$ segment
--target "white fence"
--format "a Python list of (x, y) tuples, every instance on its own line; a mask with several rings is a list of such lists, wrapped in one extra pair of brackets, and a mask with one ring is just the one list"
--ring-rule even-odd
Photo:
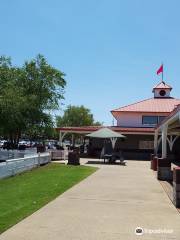
[(51, 153), (51, 159), (54, 160), (67, 160), (68, 158), (68, 153), (73, 151), (66, 149), (64, 150), (52, 150)]
[(51, 157), (49, 153), (43, 153), (39, 155), (33, 155), (28, 157), (16, 159), (8, 160), (6, 160), (6, 162), (0, 164), (0, 179), (3, 178), (16, 175), (17, 174), (31, 169), (36, 167), (50, 162), (51, 161)]
[(0, 161), (11, 159), (23, 158), (25, 154), (23, 152), (19, 152), (14, 150), (15, 151), (11, 151), (7, 150), (8, 151), (4, 150), (1, 150), (0, 148)]

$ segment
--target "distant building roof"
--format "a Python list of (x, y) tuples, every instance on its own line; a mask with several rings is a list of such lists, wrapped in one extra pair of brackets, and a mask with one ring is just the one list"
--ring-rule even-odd
[(155, 89), (170, 89), (171, 91), (172, 87), (171, 86), (166, 84), (166, 83), (162, 81), (163, 82), (161, 82), (155, 86), (153, 87), (153, 91), (152, 91), (153, 93)]
[[(154, 128), (142, 127), (124, 127), (112, 126), (108, 126), (111, 130), (124, 134), (137, 134), (137, 133), (141, 134), (145, 133), (149, 134), (153, 134), (154, 132)], [(93, 132), (99, 129), (104, 128), (104, 126), (85, 126), (83, 127), (57, 127), (56, 130), (57, 131), (65, 132), (86, 134), (89, 133)]]
[(130, 112), (155, 113), (169, 113), (174, 110), (175, 107), (179, 104), (180, 104), (180, 99), (170, 98), (151, 98), (139, 102), (115, 109), (110, 112), (114, 115), (115, 117), (118, 112)]

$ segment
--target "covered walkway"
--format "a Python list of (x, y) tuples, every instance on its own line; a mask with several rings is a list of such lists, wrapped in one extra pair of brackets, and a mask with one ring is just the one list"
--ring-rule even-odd
[[(166, 158), (169, 157), (167, 153), (167, 146), (169, 149), (170, 154), (173, 150), (175, 144), (180, 135), (180, 104), (178, 105), (177, 105), (175, 109), (171, 112), (169, 116), (164, 119), (164, 121), (157, 126), (155, 130), (154, 141), (154, 151), (155, 155), (157, 155), (160, 142), (162, 145), (162, 155), (161, 153), (162, 158)], [(159, 136), (160, 134), (160, 138)]]
[[(140, 239), (152, 240), (176, 239), (180, 239), (180, 215), (164, 191), (161, 185), (156, 179), (154, 172), (149, 169), (149, 162), (137, 161), (128, 161), (127, 166), (111, 165), (107, 165), (95, 164), (100, 168), (97, 172), (69, 190), (59, 197), (32, 215), (10, 229), (0, 236), (0, 240), (60, 240), (108, 240), (121, 239), (125, 240)], [(141, 237), (135, 235), (135, 227), (142, 227), (145, 232)], [(167, 231), (167, 233), (152, 233), (152, 231)]]

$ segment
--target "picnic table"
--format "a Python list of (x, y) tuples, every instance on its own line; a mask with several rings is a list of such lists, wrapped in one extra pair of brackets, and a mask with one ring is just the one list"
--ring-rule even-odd
[(104, 163), (106, 162), (106, 158), (110, 163), (112, 159), (112, 157), (114, 155), (111, 154), (104, 154), (103, 159), (104, 157)]
[(125, 164), (125, 162), (121, 152), (119, 153), (115, 153), (117, 152), (110, 154), (104, 154), (103, 159), (104, 159), (104, 163), (105, 163), (107, 159), (109, 163), (114, 163), (117, 161), (115, 160), (120, 160), (120, 164)]

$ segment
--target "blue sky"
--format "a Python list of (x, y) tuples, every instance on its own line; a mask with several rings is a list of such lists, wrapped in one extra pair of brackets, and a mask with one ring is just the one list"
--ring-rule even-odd
[(180, 66), (180, 29), (179, 25), (180, 21), (180, 13), (179, 15), (180, 3), (178, 0), (171, 1), (165, 0), (153, 0), (149, 1), (141, 0), (48, 0), (33, 0), (29, 1), (25, 0), (1, 0), (1, 6), (0, 23), (1, 35), (0, 40), (1, 54), (11, 56), (14, 64), (19, 65), (23, 64), (24, 60), (30, 59), (34, 57), (39, 53), (43, 54), (47, 59), (49, 63), (66, 73), (67, 86), (65, 95), (64, 108), (69, 104), (78, 105), (82, 104), (90, 109), (94, 115), (95, 119), (100, 121), (107, 125), (112, 125), (112, 117), (109, 111), (115, 108), (143, 99), (152, 97), (152, 87), (162, 79), (155, 74), (162, 61), (164, 62), (164, 80), (174, 87), (172, 95), (180, 98)]

